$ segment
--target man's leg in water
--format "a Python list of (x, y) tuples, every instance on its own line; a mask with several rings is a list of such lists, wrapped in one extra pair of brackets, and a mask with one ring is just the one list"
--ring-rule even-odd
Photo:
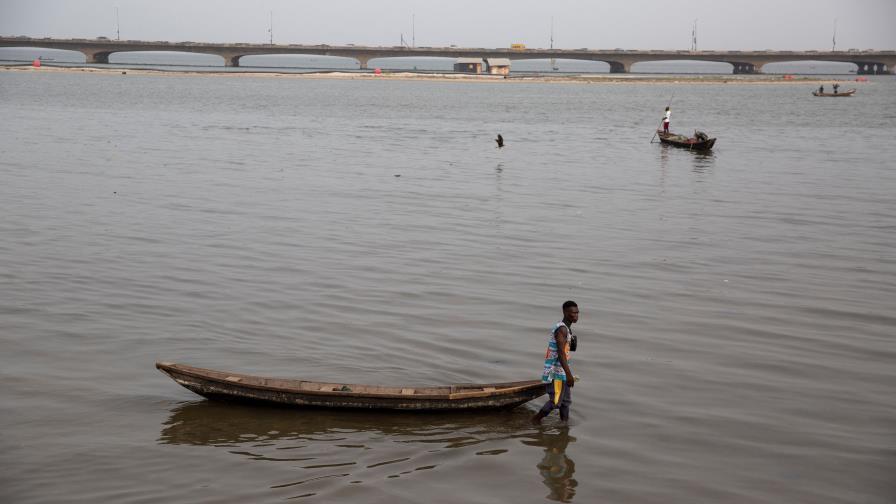
[(556, 407), (554, 401), (554, 388), (553, 383), (546, 383), (545, 385), (546, 389), (549, 399), (535, 415), (531, 418), (532, 422), (538, 424), (545, 417)]
[(570, 407), (572, 402), (571, 395), (571, 390), (566, 382), (564, 382), (562, 392), (559, 408), (561, 421), (565, 423), (569, 421), (569, 415)]

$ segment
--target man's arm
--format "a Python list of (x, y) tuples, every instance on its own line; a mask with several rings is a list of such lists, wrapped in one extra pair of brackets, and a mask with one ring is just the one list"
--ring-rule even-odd
[(565, 326), (561, 326), (556, 332), (554, 337), (558, 347), (558, 357), (561, 365), (567, 377), (567, 383), (569, 387), (573, 387), (575, 380), (574, 376), (568, 364), (565, 350), (567, 343), (568, 330)]

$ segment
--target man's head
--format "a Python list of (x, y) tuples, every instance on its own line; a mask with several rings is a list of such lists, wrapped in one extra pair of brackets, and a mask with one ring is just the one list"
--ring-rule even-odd
[(567, 321), (569, 323), (577, 323), (579, 316), (579, 309), (577, 305), (574, 301), (569, 300), (563, 303), (562, 308), (563, 309), (564, 321)]

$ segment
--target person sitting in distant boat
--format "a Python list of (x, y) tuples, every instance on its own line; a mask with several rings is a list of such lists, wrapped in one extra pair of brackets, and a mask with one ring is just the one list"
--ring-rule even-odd
[(834, 83), (833, 86), (833, 90), (834, 94), (838, 94), (839, 85), (838, 83)]
[(670, 121), (671, 111), (669, 106), (667, 106), (665, 110), (665, 113), (663, 121), (663, 129), (665, 134), (669, 134)]
[(824, 87), (822, 84), (819, 88), (818, 93), (820, 94), (824, 94)]

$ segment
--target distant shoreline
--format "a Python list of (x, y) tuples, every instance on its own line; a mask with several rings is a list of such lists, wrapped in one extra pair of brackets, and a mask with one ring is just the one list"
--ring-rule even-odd
[(757, 74), (732, 74), (728, 75), (710, 74), (581, 74), (552, 75), (540, 74), (511, 75), (506, 78), (498, 75), (481, 75), (450, 73), (423, 73), (407, 71), (385, 71), (379, 75), (365, 72), (324, 71), (301, 73), (270, 71), (245, 72), (202, 71), (129, 68), (66, 67), (47, 65), (37, 68), (25, 64), (21, 65), (0, 65), (0, 70), (9, 71), (80, 73), (115, 75), (146, 75), (254, 78), (326, 79), (349, 80), (400, 80), (466, 82), (543, 82), (570, 83), (650, 83), (741, 84), (795, 84), (811, 82), (854, 81), (853, 75), (843, 79), (832, 79), (828, 77), (797, 75), (785, 79), (783, 75)]

